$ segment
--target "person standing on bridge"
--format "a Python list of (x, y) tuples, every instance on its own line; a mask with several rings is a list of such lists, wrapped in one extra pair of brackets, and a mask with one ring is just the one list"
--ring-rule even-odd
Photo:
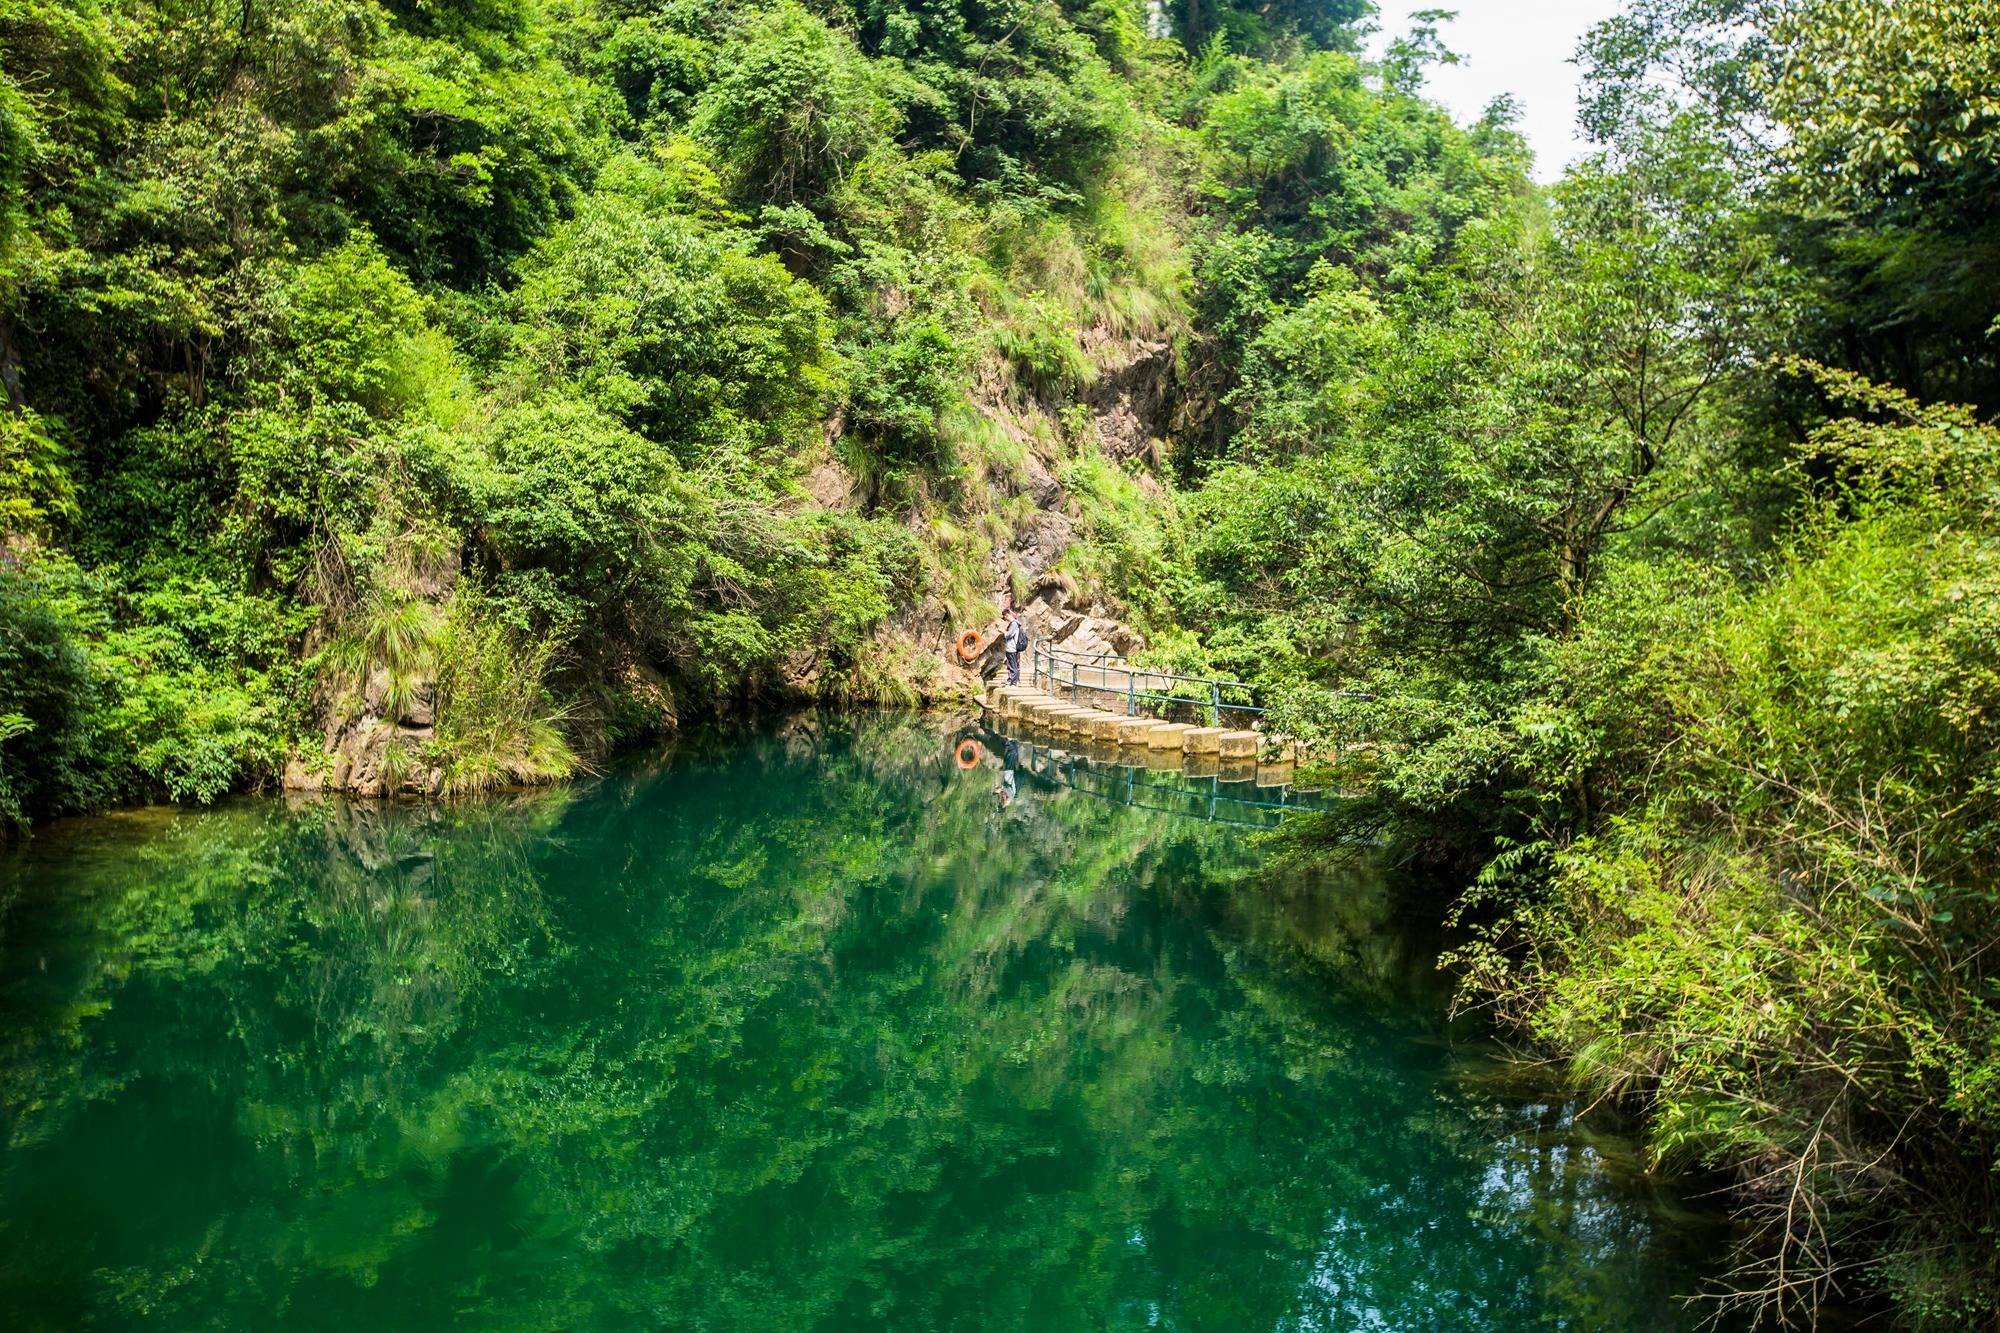
[(1028, 633), (1024, 621), (1017, 610), (1010, 605), (1004, 610), (1005, 626), (1002, 633), (1001, 644), (1006, 664), (1006, 681), (1011, 687), (1020, 683), (1020, 659), (1028, 644)]

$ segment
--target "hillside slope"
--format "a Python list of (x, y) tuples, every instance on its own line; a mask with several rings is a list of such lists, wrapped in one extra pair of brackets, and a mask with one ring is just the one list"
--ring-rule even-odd
[(452, 789), (560, 776), (608, 747), (672, 726), (677, 715), (794, 695), (900, 702), (966, 691), (945, 649), (959, 626), (988, 622), (1004, 589), (1058, 609), (1102, 607), (1103, 589), (1061, 572), (1086, 502), (1132, 503), (1163, 456), (1158, 411), (1186, 317), (1179, 195), (1158, 171), (1176, 134), (1151, 107), (1184, 66), (1124, 8), (733, 5), (279, 5), (226, 17), (169, 4), (27, 4), (0, 13), (7, 82), (0, 349), (6, 372), (4, 611), (17, 684), (8, 691), (7, 808), (40, 816), (135, 796), (206, 797), (276, 779), (361, 790)]

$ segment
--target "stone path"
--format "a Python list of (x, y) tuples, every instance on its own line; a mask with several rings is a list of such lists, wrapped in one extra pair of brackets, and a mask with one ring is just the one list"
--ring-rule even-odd
[(1000, 733), (1037, 735), (1105, 751), (1120, 751), (1149, 766), (1179, 766), (1199, 772), (1217, 766), (1290, 769), (1296, 758), (1291, 742), (1273, 740), (1256, 731), (1196, 726), (1075, 705), (1028, 686), (999, 686), (988, 691), (983, 704), (989, 727)]

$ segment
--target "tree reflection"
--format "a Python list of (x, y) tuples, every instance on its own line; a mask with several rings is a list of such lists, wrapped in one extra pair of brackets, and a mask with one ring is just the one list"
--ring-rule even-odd
[(1389, 882), (1358, 869), (1314, 884), (1270, 871), (1241, 835), (1058, 792), (1000, 806), (987, 773), (959, 774), (931, 728), (902, 720), (802, 721), (767, 736), (690, 745), (671, 763), (572, 793), (446, 808), (248, 802), (206, 814), (138, 814), (52, 832), (0, 867), (7, 888), (0, 1108), (8, 1143), (0, 1220), (0, 1299), (46, 1324), (413, 1326), (466, 1322), (525, 1326), (1130, 1328), (1653, 1327), (1685, 1271), (1663, 1256), (1660, 1226), (1602, 1170), (1562, 1107), (1541, 1113), (1455, 1079), (1423, 945), (1397, 926)]

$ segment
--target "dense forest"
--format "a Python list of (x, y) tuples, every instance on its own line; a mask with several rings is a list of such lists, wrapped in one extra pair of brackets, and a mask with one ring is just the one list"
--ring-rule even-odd
[(1291, 855), (1330, 858), (1361, 837), (1457, 877), (1461, 992), (1597, 1094), (1643, 1111), (1657, 1162), (1727, 1179), (1744, 1221), (1725, 1300), (1805, 1321), (1826, 1301), (1881, 1303), (1912, 1328), (1995, 1327), (2000, 1291), (2000, 427), (2000, 5), (1993, 0), (1633, 0), (1579, 50), (1593, 153), (1543, 189), (1505, 101), (1464, 125), (1423, 97), (1426, 68), (1451, 58), (1435, 14), (1372, 48), (1361, 0), (243, 0), (0, 0), (0, 825), (144, 800), (293, 786), (446, 794), (563, 778), (692, 717), (799, 700), (906, 704), (964, 696), (978, 678), (946, 660), (952, 633), (990, 621), (998, 594), (1115, 623), (1154, 662), (1254, 681), (1285, 731), (1333, 749), (1366, 801), (1291, 835)]

